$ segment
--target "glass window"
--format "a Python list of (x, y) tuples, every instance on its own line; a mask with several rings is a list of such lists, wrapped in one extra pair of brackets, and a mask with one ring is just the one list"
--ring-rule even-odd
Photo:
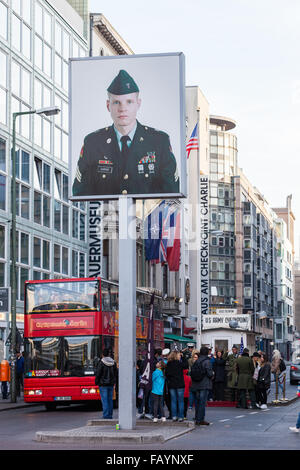
[(41, 239), (34, 237), (33, 245), (34, 243), (33, 250), (33, 263), (35, 267), (41, 267)]
[(30, 159), (30, 155), (26, 151), (22, 150), (21, 155), (21, 179), (26, 182), (29, 183), (29, 173)]
[(20, 213), (19, 215), (24, 218), (29, 219), (30, 215), (29, 213), (30, 201), (30, 191), (28, 187), (23, 185), (21, 185), (21, 202)]
[(1, 210), (5, 210), (6, 208), (6, 178), (5, 176), (0, 174), (0, 208)]
[(42, 8), (39, 3), (35, 2), (35, 28), (37, 32), (41, 35), (43, 35), (43, 13)]
[(78, 277), (78, 252), (72, 250), (72, 276), (74, 277)]
[(37, 36), (35, 36), (35, 65), (41, 69), (42, 71), (43, 67), (43, 44), (41, 39)]
[(21, 238), (20, 257), (20, 262), (24, 264), (29, 264), (29, 235), (22, 232), (21, 233)]
[[(0, 85), (1, 85), (6, 88), (7, 82), (7, 55), (0, 51)], [(1, 12), (0, 10), (0, 14), (1, 16)]]
[(35, 191), (34, 194), (34, 222), (41, 224), (41, 215), (42, 211), (41, 204), (41, 198), (42, 198), (41, 194)]
[(64, 247), (62, 247), (62, 273), (67, 275), (68, 273), (68, 248)]
[(46, 12), (46, 10), (44, 10), (44, 38), (47, 42), (51, 44), (52, 40), (52, 20), (51, 15)]
[(0, 258), (5, 258), (5, 227), (1, 225), (0, 226)]
[(31, 74), (24, 69), (22, 69), (22, 81), (21, 98), (28, 103), (30, 103), (30, 84)]
[(43, 136), (43, 147), (46, 151), (50, 152), (51, 148), (51, 124), (47, 119), (43, 119), (43, 127), (44, 131)]
[(50, 197), (43, 195), (43, 225), (47, 227), (50, 227)]
[(22, 302), (24, 299), (24, 292), (25, 280), (26, 282), (29, 278), (29, 270), (25, 268), (21, 267), (20, 270), (20, 293), (19, 298)]
[(49, 259), (50, 261), (50, 245), (49, 241), (43, 240), (43, 269), (48, 269), (50, 268), (50, 264)]
[(12, 23), (11, 21), (12, 29), (12, 44), (16, 49), (20, 51), (21, 49), (20, 44), (20, 40), (21, 36), (20, 35), (21, 23), (19, 19), (13, 14), (12, 15)]
[(7, 7), (0, 2), (0, 34), (6, 41), (7, 39)]
[(32, 372), (35, 371), (34, 377), (40, 378), (45, 377), (69, 376), (78, 377), (94, 375), (94, 370), (101, 356), (101, 337), (97, 336), (74, 336), (70, 337), (53, 337), (29, 339), (25, 339), (25, 377), (32, 377)]
[(22, 0), (23, 7), (22, 10), (22, 16), (25, 21), (29, 24), (31, 24), (31, 0)]
[(6, 118), (7, 100), (7, 95), (5, 91), (0, 88), (0, 122), (6, 124), (7, 120)]
[(61, 54), (62, 46), (62, 37), (61, 39), (62, 31), (61, 27), (56, 21), (55, 26), (55, 48), (57, 52)]
[(54, 201), (54, 229), (60, 232), (61, 230), (61, 203), (57, 201)]
[(43, 190), (46, 192), (50, 193), (50, 167), (48, 164), (44, 163), (43, 168)]
[(61, 271), (60, 266), (60, 246), (56, 244), (54, 244), (54, 270), (55, 272), (59, 272)]
[(0, 139), (0, 170), (5, 171), (6, 169), (6, 141), (1, 138)]
[(69, 234), (69, 208), (65, 205), (63, 203), (62, 207), (63, 211), (63, 233), (67, 235)]
[(26, 57), (29, 59), (31, 59), (31, 31), (29, 27), (27, 27), (23, 22), (22, 29), (22, 51), (25, 57)]
[(51, 76), (52, 71), (51, 60), (51, 54), (52, 56), (51, 48), (46, 44), (44, 44), (44, 72), (49, 76)]

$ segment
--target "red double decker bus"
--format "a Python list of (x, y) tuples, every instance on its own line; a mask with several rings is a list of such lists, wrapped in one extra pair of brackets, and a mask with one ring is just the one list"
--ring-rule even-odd
[[(86, 402), (100, 399), (98, 388), (95, 384), (95, 370), (104, 348), (108, 348), (118, 365), (118, 346), (119, 290), (117, 284), (100, 278), (83, 278), (79, 279), (65, 279), (29, 281), (25, 282), (24, 323), (24, 353), (25, 361), (24, 384), (24, 402), (43, 402), (48, 410), (53, 409), (59, 404), (65, 404)], [(137, 359), (143, 359), (146, 354), (151, 293), (143, 289), (137, 289), (136, 299), (137, 307), (136, 337), (137, 351)], [(154, 346), (164, 348), (164, 331), (161, 310), (161, 297), (155, 295), (154, 306)]]

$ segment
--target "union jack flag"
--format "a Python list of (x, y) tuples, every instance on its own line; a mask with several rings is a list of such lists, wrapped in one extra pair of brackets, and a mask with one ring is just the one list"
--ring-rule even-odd
[(197, 123), (194, 128), (189, 140), (186, 145), (187, 159), (189, 158), (190, 153), (193, 149), (197, 150), (199, 149), (198, 140), (198, 123)]

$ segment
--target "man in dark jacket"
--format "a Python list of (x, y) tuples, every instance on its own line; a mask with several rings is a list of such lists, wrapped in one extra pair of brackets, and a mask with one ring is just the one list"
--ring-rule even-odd
[(256, 398), (254, 388), (253, 375), (255, 370), (253, 360), (249, 356), (249, 350), (245, 347), (242, 355), (237, 358), (236, 362), (236, 366), (238, 377), (237, 387), (239, 391), (239, 402), (238, 406), (242, 408), (248, 408), (247, 404), (247, 400), (246, 396), (248, 391), (249, 396), (251, 401), (251, 408), (257, 408), (256, 403)]
[(191, 389), (194, 395), (195, 403), (195, 425), (209, 425), (210, 423), (205, 420), (205, 408), (209, 391), (212, 390), (212, 379), (214, 374), (211, 362), (208, 356), (209, 351), (207, 347), (201, 347), (200, 352), (199, 358), (193, 365), (191, 369), (191, 373), (192, 383)]
[(97, 367), (95, 379), (95, 383), (99, 386), (100, 395), (102, 403), (103, 413), (103, 419), (112, 419), (113, 409), (113, 388), (116, 383), (118, 374), (117, 367), (115, 362), (110, 356), (109, 350), (105, 348), (103, 351), (103, 357), (99, 362)]

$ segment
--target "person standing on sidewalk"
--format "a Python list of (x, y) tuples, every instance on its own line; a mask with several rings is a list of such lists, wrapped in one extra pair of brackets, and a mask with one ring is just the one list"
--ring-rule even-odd
[(257, 409), (256, 403), (256, 399), (253, 380), (254, 368), (253, 360), (249, 356), (249, 350), (245, 347), (242, 355), (238, 357), (236, 361), (236, 365), (238, 376), (237, 387), (239, 391), (239, 406), (242, 408), (248, 408), (246, 395), (248, 390), (251, 402), (251, 408)]
[(176, 351), (172, 351), (168, 357), (168, 362), (166, 368), (166, 378), (168, 383), (168, 387), (171, 398), (171, 404), (172, 420), (175, 421), (183, 421), (184, 419), (184, 393), (185, 385), (184, 380), (183, 371), (186, 367), (187, 361), (181, 361), (181, 356), (180, 352)]
[(162, 421), (167, 421), (164, 414), (163, 397), (165, 381), (163, 370), (165, 367), (164, 361), (158, 361), (156, 364), (156, 369), (152, 375), (152, 387), (151, 394), (152, 392), (153, 414), (153, 422), (158, 422), (158, 410), (159, 410)]
[(257, 386), (257, 390), (258, 404), (261, 409), (267, 409), (267, 392), (270, 387), (271, 383), (271, 366), (267, 359), (267, 355), (262, 352), (260, 360), (260, 368), (258, 373)]
[(296, 426), (294, 427), (289, 427), (289, 428), (292, 432), (299, 433), (300, 431), (300, 413), (299, 411), (298, 418), (296, 424)]
[(209, 425), (210, 423), (205, 420), (205, 408), (209, 391), (212, 390), (212, 379), (214, 375), (211, 362), (208, 356), (208, 351), (209, 351), (207, 347), (201, 347), (199, 357), (197, 361), (195, 361), (191, 369), (191, 374), (192, 382), (191, 389), (194, 393), (195, 405), (195, 425)]
[[(238, 402), (239, 396), (237, 388), (237, 380), (236, 361), (238, 357), (238, 349), (236, 345), (232, 345), (232, 352), (230, 353), (228, 352), (224, 353), (223, 358), (227, 363), (228, 367), (227, 380), (227, 387), (232, 390), (231, 391), (231, 399), (234, 403), (236, 401)], [(236, 405), (239, 406), (238, 404)]]
[(17, 352), (16, 369), (16, 382), (17, 396), (20, 396), (21, 392), (22, 389), (23, 391), (24, 375), (24, 359), (23, 354), (19, 351)]
[(97, 368), (95, 376), (95, 384), (99, 386), (100, 395), (102, 403), (103, 413), (103, 419), (112, 419), (113, 411), (113, 389), (117, 382), (118, 372), (116, 363), (110, 356), (109, 349), (105, 348), (103, 351), (103, 357), (99, 362)]
[(283, 393), (283, 386), (282, 382), (285, 375), (284, 371), (286, 368), (285, 364), (281, 356), (281, 355), (280, 351), (275, 349), (272, 354), (271, 367), (271, 371), (274, 377), (274, 381), (278, 383), (278, 386), (281, 390)]

